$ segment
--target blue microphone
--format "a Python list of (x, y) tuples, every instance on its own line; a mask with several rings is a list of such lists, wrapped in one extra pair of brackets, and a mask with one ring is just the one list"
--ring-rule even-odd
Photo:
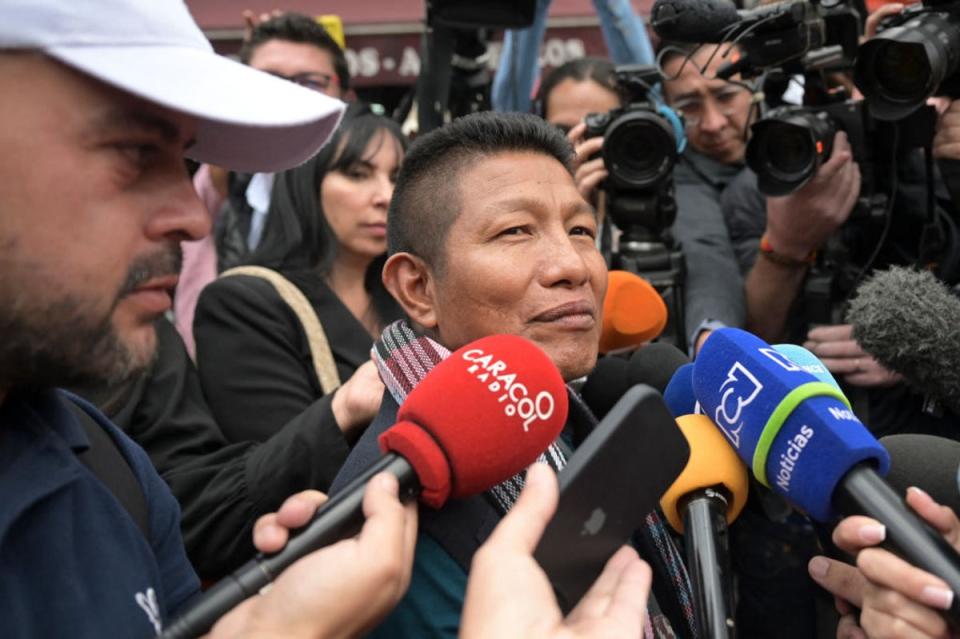
[(840, 390), (840, 385), (827, 368), (826, 365), (809, 350), (801, 346), (793, 344), (779, 344), (772, 347), (784, 356), (821, 381), (829, 384)]
[(693, 363), (687, 363), (677, 369), (663, 392), (663, 397), (672, 415), (676, 418), (686, 415), (703, 413), (695, 397), (693, 385), (693, 373), (694, 367)]
[[(886, 473), (890, 464), (889, 454), (851, 411), (844, 395), (835, 387), (818, 379), (762, 340), (742, 330), (726, 328), (714, 332), (704, 344), (694, 365), (693, 386), (698, 401), (751, 469), (756, 478), (819, 521), (828, 522), (837, 514), (861, 514), (874, 518), (887, 527), (884, 546), (912, 564), (943, 579), (955, 593), (960, 594), (960, 555), (935, 531), (921, 520), (880, 475)], [(955, 627), (960, 621), (960, 595), (943, 615)]]

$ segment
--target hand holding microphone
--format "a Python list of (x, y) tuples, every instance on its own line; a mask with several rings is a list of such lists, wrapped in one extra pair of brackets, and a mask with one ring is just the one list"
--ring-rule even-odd
[(567, 417), (566, 385), (552, 361), (536, 346), (519, 336), (499, 335), (476, 340), (458, 350), (436, 366), (408, 396), (398, 412), (396, 423), (378, 438), (384, 456), (320, 507), (310, 524), (293, 535), (281, 552), (260, 556), (216, 584), (167, 627), (162, 636), (166, 639), (192, 637), (205, 633), (227, 611), (258, 592), (294, 562), (320, 548), (355, 534), (363, 522), (362, 501), (366, 486), (377, 473), (386, 471), (397, 477), (401, 499), (417, 497), (430, 507), (439, 508), (449, 499), (476, 495), (511, 477), (530, 465), (558, 437)]
[[(224, 638), (281, 636), (288, 639), (357, 636), (368, 631), (393, 608), (405, 592), (410, 580), (417, 530), (416, 506), (413, 501), (403, 505), (399, 500), (397, 479), (385, 472), (370, 480), (364, 495), (363, 509), (366, 520), (358, 537), (343, 540), (307, 556), (282, 573), (265, 594), (248, 599), (219, 620), (211, 631), (211, 638)], [(254, 543), (261, 552), (278, 552), (286, 543), (288, 531), (304, 526), (327, 497), (317, 491), (305, 491), (288, 499), (277, 512), (260, 518), (254, 529)]]
[[(694, 388), (706, 414), (713, 419), (759, 480), (819, 521), (830, 521), (835, 513), (868, 515), (886, 525), (885, 543), (905, 560), (942, 578), (954, 592), (960, 591), (960, 554), (905, 507), (897, 493), (880, 478), (889, 465), (889, 455), (849, 409), (843, 396), (832, 385), (818, 380), (758, 338), (738, 329), (721, 329), (707, 342), (694, 367)], [(955, 600), (946, 614), (952, 622), (960, 620), (960, 606)]]
[[(885, 540), (886, 530), (882, 524), (868, 517), (854, 516), (843, 519), (833, 532), (833, 540), (836, 545), (857, 558), (856, 563), (861, 576), (860, 625), (869, 637), (880, 639), (899, 636), (945, 638), (959, 636), (950, 630), (943, 616), (953, 605), (955, 593), (943, 580), (914, 566), (886, 550), (874, 546)], [(905, 500), (925, 521), (942, 534), (954, 549), (960, 550), (960, 523), (952, 510), (938, 504), (923, 491), (910, 489)]]

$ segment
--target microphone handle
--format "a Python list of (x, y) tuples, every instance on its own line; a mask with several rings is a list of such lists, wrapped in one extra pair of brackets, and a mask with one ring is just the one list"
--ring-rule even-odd
[(387, 453), (366, 471), (353, 480), (320, 506), (312, 520), (293, 535), (283, 549), (271, 555), (260, 554), (206, 591), (165, 629), (158, 639), (193, 639), (207, 633), (220, 618), (241, 602), (254, 595), (271, 582), (285, 569), (299, 559), (316, 550), (358, 533), (364, 521), (362, 502), (366, 486), (372, 477), (381, 472), (388, 472), (398, 478), (400, 500), (406, 500), (420, 494), (419, 478), (408, 461), (395, 453)]
[(944, 580), (956, 595), (949, 610), (939, 611), (953, 628), (960, 627), (960, 554), (937, 532), (919, 518), (882, 477), (869, 464), (859, 464), (845, 475), (834, 494), (834, 502), (838, 511), (848, 515), (861, 514), (877, 520), (886, 526), (886, 537), (883, 546), (911, 564)]
[(699, 636), (703, 639), (735, 639), (736, 632), (732, 594), (726, 516), (728, 502), (724, 495), (712, 487), (695, 491), (688, 496), (683, 506), (685, 549), (694, 598), (694, 609), (699, 629)]

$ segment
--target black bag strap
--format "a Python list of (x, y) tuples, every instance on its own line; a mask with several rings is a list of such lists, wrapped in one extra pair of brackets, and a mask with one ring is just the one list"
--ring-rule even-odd
[(133, 470), (113, 439), (95, 419), (75, 402), (68, 400), (67, 403), (83, 427), (90, 442), (90, 447), (77, 455), (78, 459), (91, 470), (94, 474), (108, 489), (131, 517), (148, 541), (150, 537), (149, 528), (149, 513), (142, 487)]

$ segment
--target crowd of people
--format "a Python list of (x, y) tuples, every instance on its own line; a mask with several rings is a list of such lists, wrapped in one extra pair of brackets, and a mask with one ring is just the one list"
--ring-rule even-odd
[[(355, 100), (343, 50), (317, 21), (296, 13), (275, 13), (254, 24), (236, 62), (216, 55), (181, 0), (7, 0), (0, 28), (0, 417), (0, 627), (4, 636), (152, 637), (214, 584), (258, 554), (277, 552), (331, 494), (335, 496), (381, 457), (377, 438), (394, 423), (406, 398), (444, 357), (479, 338), (500, 334), (524, 336), (545, 352), (568, 384), (569, 412), (564, 433), (526, 473), (482, 494), (431, 510), (402, 499), (396, 477), (378, 474), (365, 487), (362, 532), (301, 558), (266, 590), (232, 609), (211, 630), (215, 637), (697, 637), (699, 632), (681, 541), (653, 511), (569, 615), (563, 612), (533, 552), (558, 503), (556, 474), (576, 452), (569, 433), (589, 431), (598, 421), (575, 388), (596, 367), (610, 255), (617, 251), (617, 229), (608, 214), (603, 136), (588, 136), (586, 116), (626, 107), (613, 62), (653, 62), (653, 46), (629, 2), (596, 2), (613, 60), (582, 58), (550, 71), (533, 90), (548, 1), (539, 2), (534, 26), (510, 32), (494, 86), (494, 111), (471, 114), (409, 141), (397, 123)], [(725, 58), (715, 48), (660, 43), (661, 85), (653, 97), (680, 115), (686, 144), (671, 175), (677, 215), (665, 232), (684, 250), (682, 336), (691, 356), (721, 327), (742, 327), (769, 341), (805, 344), (837, 378), (874, 434), (922, 432), (957, 439), (958, 415), (924, 410), (924, 396), (860, 347), (841, 315), (811, 326), (806, 285), (819, 253), (856, 209), (863, 177), (845, 133), (837, 132), (830, 155), (809, 182), (788, 196), (767, 197), (745, 162), (746, 144), (764, 94), (740, 77), (716, 78)], [(952, 607), (954, 593), (940, 580), (882, 549), (884, 526), (864, 517), (849, 517), (829, 531), (756, 482), (744, 512), (730, 530), (741, 637), (951, 637), (941, 611)], [(954, 512), (913, 488), (906, 501), (959, 551), (960, 525)], [(960, 160), (960, 106), (941, 102), (933, 155)], [(903, 187), (892, 204), (894, 213), (926, 205), (916, 191)], [(906, 244), (917, 234), (907, 222), (889, 236)], [(919, 180), (911, 162), (903, 163), (901, 185)]]

